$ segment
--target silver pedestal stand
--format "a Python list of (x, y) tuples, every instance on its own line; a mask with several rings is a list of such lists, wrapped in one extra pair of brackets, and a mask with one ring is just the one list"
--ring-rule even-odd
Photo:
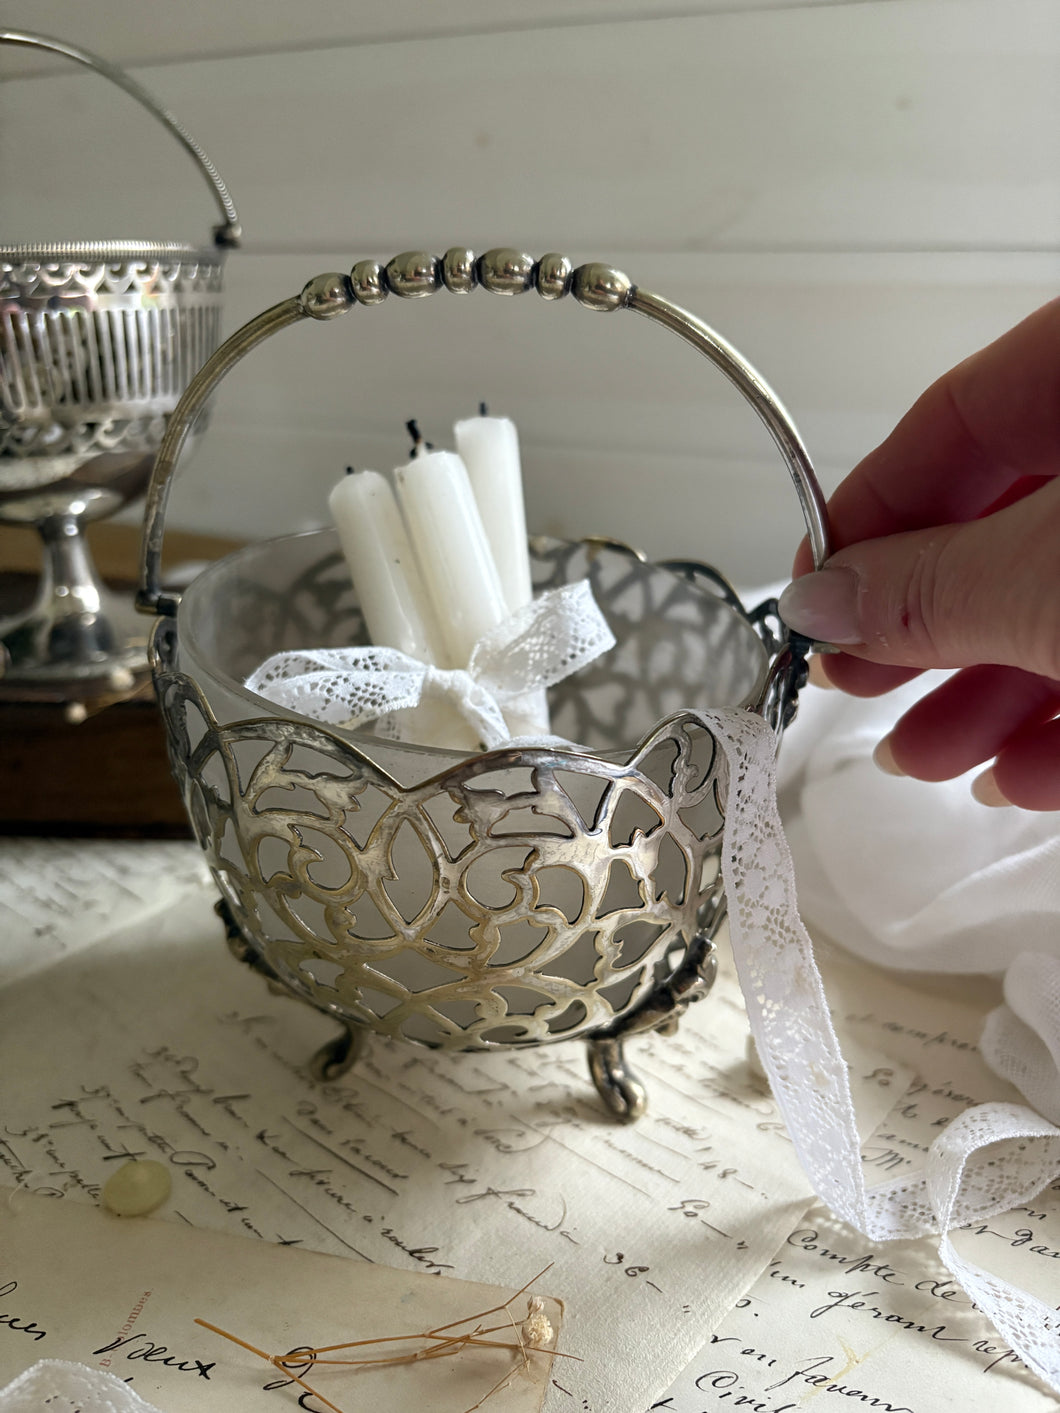
[(106, 590), (95, 570), (84, 535), (85, 523), (110, 515), (143, 492), (167, 420), (188, 382), (219, 342), (224, 254), (240, 243), (239, 221), (228, 191), (209, 159), (178, 122), (126, 74), (89, 52), (46, 36), (3, 28), (0, 43), (49, 50), (105, 76), (148, 110), (189, 152), (209, 182), (222, 218), (206, 248), (168, 241), (79, 241), (0, 247), (0, 522), (35, 527), (43, 540), (44, 564), (35, 600), (28, 610), (0, 621), (0, 669), (5, 689), (75, 701), (123, 692), (146, 667), (145, 641), (131, 605)]

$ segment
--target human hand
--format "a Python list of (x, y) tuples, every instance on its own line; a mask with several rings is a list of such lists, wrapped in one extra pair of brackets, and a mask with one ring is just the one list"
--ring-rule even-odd
[(1060, 809), (1060, 428), (1060, 300), (1052, 301), (992, 344), (955, 367), (925, 392), (888, 438), (850, 473), (828, 502), (835, 552), (816, 574), (805, 542), (795, 560), (795, 580), (780, 597), (780, 616), (795, 630), (843, 649), (820, 660), (830, 683), (858, 696), (876, 696), (931, 668), (961, 669), (907, 711), (876, 751), (882, 768), (926, 780), (946, 780), (991, 760), (994, 766), (974, 781), (973, 793), (984, 804), (1012, 804), (1035, 810)]

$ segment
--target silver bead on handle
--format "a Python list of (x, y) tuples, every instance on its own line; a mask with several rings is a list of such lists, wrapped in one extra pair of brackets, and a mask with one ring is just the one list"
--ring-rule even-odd
[(207, 399), (233, 365), (275, 332), (306, 317), (327, 322), (360, 305), (370, 307), (383, 303), (391, 293), (401, 299), (425, 298), (441, 290), (468, 295), (478, 286), (494, 294), (513, 296), (535, 289), (541, 297), (552, 302), (570, 295), (582, 306), (598, 313), (629, 309), (667, 328), (704, 355), (738, 389), (770, 433), (792, 477), (807, 530), (815, 566), (822, 567), (830, 552), (824, 499), (807, 452), (789, 414), (771, 388), (737, 350), (701, 320), (674, 304), (637, 286), (621, 271), (600, 262), (573, 267), (564, 255), (551, 252), (538, 259), (512, 248), (496, 248), (476, 257), (470, 249), (452, 248), (441, 258), (420, 250), (401, 253), (386, 263), (370, 260), (357, 261), (349, 275), (333, 272), (317, 275), (305, 285), (300, 295), (281, 302), (252, 320), (222, 345), (191, 382), (173, 414), (157, 456), (147, 501), (141, 560), (141, 584), (137, 602), (143, 612), (170, 615), (176, 612), (180, 597), (161, 593), (160, 566), (169, 486), (187, 436)]

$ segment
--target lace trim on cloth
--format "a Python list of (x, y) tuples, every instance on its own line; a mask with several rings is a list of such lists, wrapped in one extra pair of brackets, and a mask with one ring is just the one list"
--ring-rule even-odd
[(161, 1413), (158, 1409), (144, 1400), (115, 1375), (74, 1362), (46, 1359), (37, 1362), (0, 1390), (0, 1413), (41, 1413), (45, 1408), (50, 1413)]
[(946, 1233), (976, 1218), (984, 1219), (1026, 1202), (1060, 1172), (1060, 1130), (1027, 1107), (1001, 1103), (981, 1104), (961, 1113), (933, 1142), (922, 1174), (866, 1188), (849, 1082), (810, 941), (797, 910), (793, 863), (777, 810), (774, 736), (762, 719), (745, 710), (701, 713), (726, 755), (730, 777), (722, 860), (732, 948), (758, 1052), (802, 1164), (817, 1193), (835, 1213), (875, 1242), (940, 1232), (939, 1258), (1034, 1373), (1060, 1391), (1060, 1315), (1040, 1300), (960, 1257)]

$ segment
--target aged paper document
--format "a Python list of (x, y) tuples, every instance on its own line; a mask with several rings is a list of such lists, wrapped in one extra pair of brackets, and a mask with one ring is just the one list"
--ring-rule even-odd
[[(666, 1394), (651, 1406), (683, 1413), (742, 1407), (750, 1413), (786, 1413), (866, 1408), (889, 1413), (998, 1413), (1055, 1413), (1058, 1397), (1036, 1379), (945, 1270), (937, 1257), (938, 1238), (873, 1246), (818, 1205), (811, 1209), (780, 1246), (766, 1269)], [(867, 1181), (915, 1172), (940, 1129), (972, 1103), (1018, 1100), (1020, 1096), (986, 1067), (976, 1048), (984, 1014), (999, 999), (996, 985), (980, 977), (903, 977), (830, 953), (821, 965), (844, 1050), (855, 1035), (909, 1067), (916, 1076), (862, 1150)], [(1060, 1181), (1026, 1206), (953, 1233), (961, 1254), (1055, 1306), (1060, 1306)]]
[[(37, 1359), (65, 1359), (108, 1370), (165, 1413), (225, 1413), (295, 1407), (302, 1390), (262, 1360), (195, 1324), (196, 1316), (227, 1329), (268, 1353), (283, 1354), (310, 1341), (318, 1345), (428, 1331), (508, 1301), (512, 1290), (449, 1280), (159, 1222), (117, 1218), (102, 1210), (0, 1189), (0, 1387)], [(319, 1364), (303, 1376), (344, 1413), (371, 1407), (390, 1413), (461, 1413), (510, 1374), (488, 1404), (493, 1413), (538, 1413), (553, 1360), (542, 1352), (522, 1359), (504, 1350), (475, 1349), (444, 1359), (352, 1372)], [(554, 1330), (561, 1326), (561, 1306), (545, 1296), (543, 1310)], [(527, 1296), (511, 1305), (516, 1320), (527, 1314)], [(400, 1344), (389, 1344), (384, 1352), (401, 1354)], [(305, 1406), (322, 1406), (310, 1396)]]
[[(675, 1038), (651, 1037), (631, 1045), (631, 1057), (650, 1087), (650, 1113), (630, 1129), (609, 1120), (588, 1083), (583, 1052), (577, 1044), (487, 1055), (445, 1055), (373, 1039), (353, 1070), (333, 1085), (310, 1081), (304, 1062), (332, 1031), (326, 1019), (290, 999), (277, 997), (227, 954), (205, 890), (140, 929), (134, 928), (0, 992), (0, 1179), (36, 1191), (90, 1203), (114, 1165), (135, 1154), (168, 1162), (175, 1191), (161, 1218), (417, 1271), (517, 1287), (549, 1262), (548, 1291), (565, 1301), (563, 1348), (585, 1360), (553, 1369), (546, 1407), (580, 1413), (624, 1413), (645, 1406), (693, 1356), (796, 1225), (812, 1197), (775, 1108), (745, 1063), (746, 1022), (738, 989), (725, 968), (712, 996), (692, 1009)], [(867, 1060), (855, 1076), (879, 1116), (891, 1105), (893, 1081)]]
[(87, 840), (16, 838), (3, 840), (0, 856), (0, 985), (45, 967), (91, 945), (120, 927), (147, 920), (203, 886), (208, 876), (199, 848), (191, 842)]

